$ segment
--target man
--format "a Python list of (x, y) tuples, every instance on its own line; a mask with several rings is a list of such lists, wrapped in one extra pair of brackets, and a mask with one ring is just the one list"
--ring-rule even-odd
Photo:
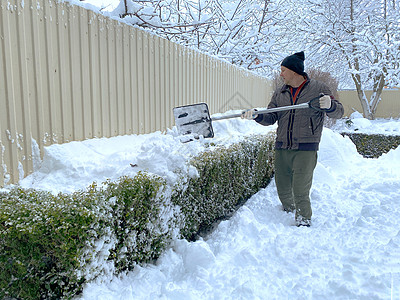
[(310, 226), (312, 213), (309, 194), (311, 189), (313, 173), (317, 162), (317, 153), (322, 132), (325, 114), (332, 118), (341, 118), (343, 114), (343, 106), (339, 101), (335, 100), (326, 84), (310, 78), (304, 71), (304, 51), (288, 56), (282, 61), (280, 74), (284, 81), (284, 85), (275, 91), (267, 108), (272, 108), (304, 103), (316, 98), (319, 106), (323, 111), (310, 108), (291, 110), (262, 114), (257, 114), (255, 108), (242, 112), (242, 118), (253, 120), (263, 125), (271, 125), (278, 121), (277, 135), (275, 146), (275, 179), (278, 195), (285, 212), (295, 212), (296, 226)]

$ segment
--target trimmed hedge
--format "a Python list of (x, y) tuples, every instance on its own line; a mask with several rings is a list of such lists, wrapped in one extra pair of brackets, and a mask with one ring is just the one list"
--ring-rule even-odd
[(396, 149), (400, 144), (400, 136), (391, 136), (379, 134), (374, 134), (352, 133), (342, 133), (343, 136), (348, 136), (356, 146), (358, 152), (366, 158), (376, 158), (380, 156), (384, 153), (388, 152), (392, 149)]
[(162, 250), (159, 235), (169, 236), (168, 230), (160, 229), (170, 225), (168, 220), (161, 225), (162, 196), (163, 178), (139, 172), (135, 178), (123, 177), (116, 183), (108, 182), (106, 188), (100, 188), (93, 184), (87, 190), (68, 194), (59, 194), (55, 196), (47, 192), (16, 188), (7, 193), (0, 194), (0, 218), (1, 230), (0, 253), (0, 298), (13, 297), (20, 299), (50, 299), (71, 298), (82, 289), (83, 283), (104, 274), (113, 274), (132, 269), (136, 261), (145, 262), (158, 257)]
[(0, 217), (1, 231), (0, 254), (0, 281), (1, 297), (10, 296), (20, 299), (39, 299), (52, 298), (56, 295), (69, 295), (70, 291), (76, 290), (83, 282), (83, 278), (78, 278), (73, 270), (79, 269), (79, 251), (94, 232), (88, 230), (92, 225), (99, 221), (95, 214), (95, 203), (99, 200), (96, 196), (92, 198), (88, 195), (82, 204), (78, 193), (70, 196), (60, 194), (55, 197), (49, 193), (32, 190), (25, 190), (17, 188), (8, 193), (0, 195)]
[(272, 138), (266, 139), (259, 136), (231, 146), (228, 150), (224, 148), (218, 148), (212, 151), (203, 153), (199, 156), (191, 160), (191, 164), (196, 167), (199, 173), (199, 177), (190, 179), (185, 189), (181, 189), (172, 197), (172, 201), (180, 207), (185, 218), (185, 222), (180, 230), (183, 237), (189, 240), (195, 240), (200, 233), (205, 232), (212, 228), (216, 222), (229, 216), (242, 204), (254, 194), (262, 188), (266, 187), (273, 175), (273, 152), (274, 143), (271, 142)]
[(0, 194), (0, 298), (37, 299), (70, 299), (81, 291), (85, 282), (89, 282), (103, 275), (114, 275), (131, 270), (138, 264), (152, 262), (168, 247), (172, 239), (179, 237), (195, 239), (200, 232), (211, 228), (215, 222), (230, 215), (247, 199), (261, 188), (267, 185), (273, 174), (273, 136), (264, 137), (256, 136), (229, 147), (211, 147), (189, 162), (197, 168), (198, 174), (195, 178), (183, 178), (174, 186), (168, 186), (163, 178), (140, 171), (134, 178), (124, 177), (115, 182), (105, 182), (99, 187), (94, 183), (85, 190), (69, 194), (52, 195), (48, 192), (17, 188)]

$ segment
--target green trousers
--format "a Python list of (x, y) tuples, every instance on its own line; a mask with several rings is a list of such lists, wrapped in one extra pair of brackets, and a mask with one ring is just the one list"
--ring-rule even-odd
[(305, 220), (311, 220), (312, 212), (309, 194), (312, 184), (313, 173), (317, 162), (317, 151), (283, 150), (275, 150), (275, 180), (279, 198), (285, 211), (295, 211), (296, 220), (302, 219)]

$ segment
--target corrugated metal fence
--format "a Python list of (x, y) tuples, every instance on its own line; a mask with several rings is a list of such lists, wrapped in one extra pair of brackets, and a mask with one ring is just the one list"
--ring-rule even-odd
[(142, 134), (173, 127), (172, 107), (201, 102), (208, 102), (211, 113), (232, 109), (254, 106), (264, 106), (272, 91), (268, 81), (231, 65), (198, 52), (180, 46), (136, 28), (105, 17), (80, 7), (53, 0), (9, 0), (0, 2), (0, 145), (1, 155), (0, 186), (16, 182), (33, 171), (34, 156), (43, 153), (43, 147), (55, 143), (61, 143), (97, 137), (108, 137), (127, 134)]

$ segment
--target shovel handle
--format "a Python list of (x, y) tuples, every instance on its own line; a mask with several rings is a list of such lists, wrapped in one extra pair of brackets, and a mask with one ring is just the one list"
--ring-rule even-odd
[[(325, 111), (328, 109), (322, 109), (318, 106), (313, 105), (321, 97), (325, 95), (323, 94), (319, 95), (321, 96), (315, 98), (311, 100), (306, 103), (298, 104), (294, 105), (284, 106), (273, 108), (272, 108), (257, 110), (257, 114), (263, 114), (281, 111), (285, 111), (294, 109), (311, 108), (320, 111)], [(232, 118), (241, 117), (242, 113), (234, 113), (236, 114), (225, 115), (213, 117), (211, 117), (211, 120), (214, 121), (228, 119)]]

